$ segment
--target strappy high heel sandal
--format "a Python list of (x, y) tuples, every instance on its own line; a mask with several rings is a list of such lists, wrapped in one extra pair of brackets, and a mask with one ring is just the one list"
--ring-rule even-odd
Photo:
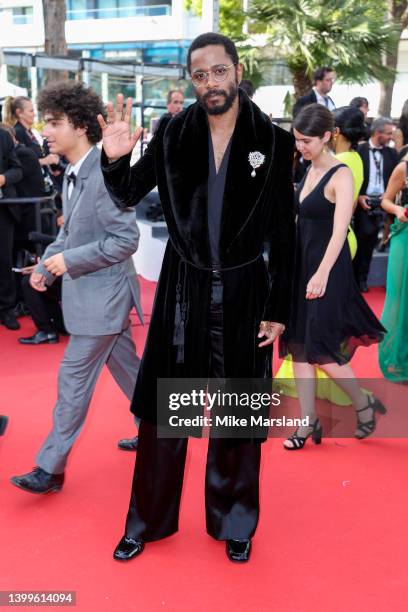
[(322, 439), (322, 427), (320, 423), (318, 417), (312, 425), (308, 426), (312, 428), (311, 432), (307, 436), (303, 437), (298, 435), (298, 429), (286, 440), (291, 442), (293, 446), (289, 447), (284, 444), (284, 448), (287, 450), (299, 450), (303, 448), (307, 439), (311, 437), (313, 442), (316, 444), (320, 444)]
[[(366, 407), (356, 410), (357, 416), (357, 428), (354, 435), (358, 439), (363, 439), (369, 436), (375, 431), (377, 422), (376, 421), (376, 412), (380, 414), (385, 415), (387, 411), (384, 405), (376, 398), (367, 395), (368, 403)], [(372, 410), (372, 419), (366, 422), (361, 421), (357, 414), (366, 410)]]

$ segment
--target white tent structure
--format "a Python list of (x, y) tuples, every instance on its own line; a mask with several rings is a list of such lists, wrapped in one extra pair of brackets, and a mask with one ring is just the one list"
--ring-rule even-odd
[(16, 97), (17, 96), (27, 96), (27, 89), (17, 86), (13, 84), (8, 81), (6, 81), (0, 73), (0, 99), (10, 96)]
[(5, 66), (4, 53), (0, 47), (0, 100), (1, 100), (8, 96), (12, 96), (15, 97), (20, 95), (25, 96), (27, 95), (27, 90), (11, 83), (5, 78), (5, 74), (3, 70), (3, 66)]

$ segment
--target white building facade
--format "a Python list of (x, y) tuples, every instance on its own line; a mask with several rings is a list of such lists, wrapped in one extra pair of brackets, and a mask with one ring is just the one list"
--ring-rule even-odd
[[(184, 0), (66, 0), (67, 10), (66, 37), (70, 55), (74, 57), (88, 57), (96, 59), (124, 60), (128, 59), (157, 64), (173, 63), (184, 64), (188, 47), (192, 39), (200, 33), (211, 29), (210, 17), (206, 12), (203, 19), (192, 15), (184, 9)], [(31, 53), (43, 51), (44, 34), (42, 0), (0, 0), (0, 48)], [(276, 117), (284, 116), (284, 100), (286, 95), (293, 92), (289, 76), (283, 68), (281, 77), (278, 70), (269, 85), (259, 89), (254, 98), (264, 111)], [(380, 91), (378, 83), (372, 83), (365, 86), (335, 84), (331, 94), (337, 106), (346, 105), (354, 96), (362, 95), (370, 99), (371, 117), (377, 114)], [(398, 74), (393, 100), (392, 115), (398, 117), (404, 102), (408, 97), (408, 35), (401, 41), (399, 57)], [(25, 69), (7, 68), (3, 65), (1, 69), (3, 81), (7, 79), (20, 86), (26, 87), (30, 95), (34, 96), (42, 75)], [(135, 95), (134, 83), (129, 83), (124, 79), (110, 79), (108, 86), (97, 77), (90, 76), (90, 83), (106, 97), (111, 97), (120, 89), (127, 95)], [(153, 100), (163, 99), (166, 91), (178, 84), (162, 80), (145, 82), (145, 98)], [(183, 83), (188, 95), (193, 96), (192, 88)], [(212, 3), (204, 1), (205, 8)]]

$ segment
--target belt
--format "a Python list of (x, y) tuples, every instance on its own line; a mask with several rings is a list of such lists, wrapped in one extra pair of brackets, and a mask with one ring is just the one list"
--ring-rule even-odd
[(204, 271), (211, 272), (214, 279), (221, 279), (221, 273), (241, 268), (253, 263), (263, 256), (262, 252), (252, 259), (248, 261), (235, 266), (225, 267), (216, 266), (212, 267), (201, 267), (188, 260), (171, 244), (180, 257), (178, 268), (178, 276), (176, 288), (176, 302), (174, 326), (173, 341), (173, 346), (177, 346), (177, 351), (176, 364), (184, 363), (185, 329), (188, 317), (188, 302), (186, 292), (186, 269), (187, 265), (191, 266), (199, 270)]

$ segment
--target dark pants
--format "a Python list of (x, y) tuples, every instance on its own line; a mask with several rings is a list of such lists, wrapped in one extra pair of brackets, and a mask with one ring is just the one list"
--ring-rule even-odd
[(45, 292), (39, 292), (32, 288), (29, 282), (29, 276), (23, 276), (22, 281), (22, 290), (25, 303), (35, 324), (39, 330), (48, 333), (64, 332), (65, 330), (60, 302), (61, 298), (61, 280), (57, 279)]
[[(126, 524), (126, 536), (150, 542), (169, 536), (178, 530), (178, 519), (188, 441), (186, 438), (176, 439), (158, 438), (156, 426), (142, 420), (139, 430), (139, 442), (130, 503)], [(259, 474), (261, 450), (259, 442), (235, 441), (210, 437), (208, 447), (205, 486), (206, 524), (208, 534), (218, 540), (251, 538), (256, 530), (259, 513)], [(223, 358), (222, 283), (217, 277), (212, 286), (210, 333), (211, 351), (210, 378), (220, 378), (224, 376)]]
[(6, 206), (0, 204), (0, 314), (5, 313), (15, 307), (16, 291), (14, 273), (12, 272), (13, 262), (13, 249), (15, 226), (15, 220), (11, 213)]
[(383, 215), (370, 215), (359, 206), (356, 210), (354, 218), (354, 229), (357, 241), (357, 252), (353, 262), (355, 277), (357, 281), (367, 281), (373, 252), (378, 240), (378, 233), (384, 221)]

